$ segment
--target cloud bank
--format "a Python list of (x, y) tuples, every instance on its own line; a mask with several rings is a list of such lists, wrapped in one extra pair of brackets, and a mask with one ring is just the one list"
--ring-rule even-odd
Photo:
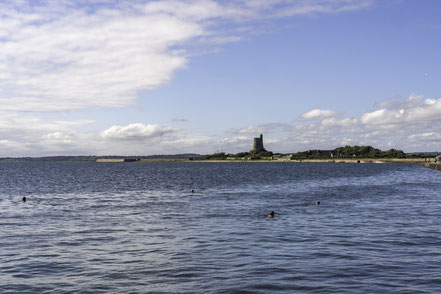
[[(407, 99), (400, 101), (389, 101), (385, 107), (363, 114), (359, 117), (337, 119), (337, 118), (319, 114), (324, 112), (314, 110), (300, 116), (308, 123), (303, 123), (293, 126), (295, 137), (286, 140), (293, 146), (312, 148), (331, 148), (341, 146), (346, 144), (371, 145), (383, 148), (404, 148), (408, 151), (434, 151), (441, 150), (441, 109), (441, 99), (433, 99), (415, 95), (410, 95)], [(315, 122), (309, 124), (311, 117), (317, 118)], [(325, 113), (337, 113), (332, 111)]]
[(386, 107), (367, 112), (357, 117), (324, 117), (312, 120), (306, 118), (299, 121), (270, 123), (226, 130), (227, 137), (216, 135), (200, 135), (166, 125), (138, 123), (123, 125), (115, 125), (102, 130), (87, 132), (76, 131), (74, 127), (89, 125), (93, 122), (86, 120), (49, 122), (36, 118), (31, 113), (15, 114), (0, 112), (0, 156), (10, 156), (10, 150), (14, 150), (16, 156), (32, 156), (78, 154), (110, 155), (114, 154), (133, 155), (189, 153), (212, 153), (218, 151), (234, 153), (249, 150), (252, 146), (252, 138), (263, 132), (265, 148), (277, 152), (293, 152), (310, 149), (327, 149), (347, 145), (371, 145), (382, 149), (399, 148), (408, 152), (415, 151), (434, 151), (441, 150), (441, 99), (430, 99), (412, 95), (408, 99), (391, 103)]
[(0, 110), (25, 111), (58, 111), (107, 107), (121, 107), (135, 103), (139, 91), (154, 89), (170, 81), (176, 71), (185, 67), (192, 53), (185, 49), (201, 42), (212, 45), (240, 40), (237, 29), (257, 20), (286, 17), (296, 15), (310, 15), (324, 13), (334, 13), (365, 8), (372, 3), (367, 0), (313, 0), (309, 1), (265, 0), (234, 1), (230, 2), (206, 0), (166, 1), (40, 1), (3, 1), (0, 6)]

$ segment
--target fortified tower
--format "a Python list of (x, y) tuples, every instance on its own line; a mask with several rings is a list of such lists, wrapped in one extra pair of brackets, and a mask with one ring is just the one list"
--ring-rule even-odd
[(263, 151), (265, 151), (265, 149), (263, 145), (263, 136), (264, 135), (260, 134), (260, 137), (254, 138), (253, 145), (253, 150), (252, 148), (251, 152), (255, 152), (257, 153)]

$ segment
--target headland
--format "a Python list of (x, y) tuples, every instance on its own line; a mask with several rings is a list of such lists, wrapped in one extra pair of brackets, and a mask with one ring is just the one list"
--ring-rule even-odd
[(261, 133), (260, 136), (253, 139), (252, 149), (247, 152), (241, 152), (234, 154), (220, 152), (204, 155), (187, 156), (179, 158), (175, 156), (168, 158), (164, 156), (160, 158), (147, 158), (143, 157), (135, 158), (100, 158), (95, 161), (100, 162), (145, 162), (168, 161), (195, 162), (299, 162), (322, 163), (397, 163), (420, 164), (423, 166), (436, 163), (436, 159), (437, 153), (415, 153), (405, 154), (402, 150), (390, 149), (385, 151), (369, 146), (350, 146), (338, 147), (331, 150), (321, 150), (317, 149), (293, 153), (274, 153), (265, 149), (263, 141), (263, 136)]

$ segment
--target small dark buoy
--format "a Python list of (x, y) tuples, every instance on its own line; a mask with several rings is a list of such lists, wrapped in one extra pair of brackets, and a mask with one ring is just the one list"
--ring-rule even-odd
[(320, 201), (317, 200), (315, 203), (317, 204), (315, 205), (320, 205)]
[(27, 198), (24, 196), (23, 198), (22, 196), (22, 201), (25, 202), (26, 202)]
[(191, 193), (195, 193), (195, 190), (193, 189), (191, 189)]
[(275, 214), (274, 211), (271, 211), (267, 216), (267, 217), (272, 218), (274, 218)]

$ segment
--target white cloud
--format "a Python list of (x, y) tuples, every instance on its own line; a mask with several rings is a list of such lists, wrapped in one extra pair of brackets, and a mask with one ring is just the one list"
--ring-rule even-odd
[[(358, 10), (366, 8), (372, 5), (373, 1), (369, 0), (365, 1), (340, 0), (328, 1), (289, 1), (278, 0), (274, 1), (267, 1), (270, 3), (277, 3), (280, 5), (284, 6), (284, 9), (278, 9), (272, 13), (273, 16), (284, 17), (288, 16), (301, 15), (312, 15), (320, 13), (337, 13), (341, 12)], [(266, 0), (258, 0), (253, 2), (263, 3)], [(322, 4), (326, 3), (326, 5)]]
[[(84, 124), (90, 124), (88, 120), (80, 119), (71, 122), (55, 119), (56, 123), (47, 122), (45, 119), (37, 117), (35, 113), (14, 113), (0, 112), (0, 156), (27, 156), (91, 154), (100, 155), (137, 155), (191, 153), (212, 153), (218, 151), (233, 153), (251, 150), (253, 138), (263, 130), (265, 148), (275, 152), (291, 152), (312, 149), (330, 149), (348, 144), (355, 145), (369, 145), (383, 149), (395, 148), (407, 151), (432, 151), (441, 150), (441, 116), (436, 115), (441, 99), (425, 99), (412, 97), (401, 101), (397, 101), (384, 108), (364, 114), (354, 118), (341, 118), (329, 117), (319, 121), (302, 121), (302, 124), (274, 123), (227, 130), (234, 135), (223, 138), (213, 135), (208, 136), (185, 132), (167, 125), (137, 123), (121, 126), (112, 126), (106, 129), (88, 132), (80, 131)], [(397, 118), (396, 114), (402, 112), (401, 116)]]
[[(203, 29), (195, 23), (181, 21), (175, 18), (135, 15), (118, 11), (111, 13), (98, 11), (93, 16), (81, 11), (60, 12), (60, 18), (41, 25), (23, 24), (5, 37), (6, 41), (1, 41), (0, 61), (4, 66), (3, 72), (8, 73), (0, 81), (0, 86), (5, 90), (0, 93), (1, 110), (51, 111), (92, 107), (118, 107), (133, 103), (137, 92), (142, 89), (153, 89), (170, 80), (172, 73), (186, 64), (186, 58), (168, 48), (203, 33)], [(3, 24), (10, 22), (9, 18), (1, 18)]]
[(134, 124), (130, 124), (126, 126), (113, 126), (103, 131), (101, 135), (104, 139), (119, 140), (142, 140), (154, 138), (159, 137), (176, 132), (178, 129), (167, 126), (157, 125), (147, 125), (140, 123), (136, 123)]
[(15, 149), (22, 149), (22, 144), (18, 142), (9, 140), (0, 140), (0, 148)]
[(301, 115), (300, 117), (304, 119), (311, 120), (320, 120), (332, 117), (334, 117), (338, 114), (336, 112), (329, 110), (325, 110), (315, 109)]
[[(360, 117), (339, 119), (334, 116), (339, 112), (328, 110), (313, 110), (301, 116), (306, 120), (299, 124), (293, 124), (274, 123), (271, 132), (279, 134), (277, 144), (268, 143), (275, 151), (286, 152), (320, 148), (329, 149), (348, 144), (357, 145), (369, 145), (384, 149), (393, 148), (403, 149), (407, 151), (428, 151), (441, 150), (441, 99), (424, 99), (419, 96), (411, 95), (403, 101), (393, 100), (383, 104), (383, 108), (362, 114)], [(255, 125), (238, 129), (244, 133), (248, 130), (255, 131)]]
[(427, 132), (427, 133), (414, 134), (409, 136), (409, 139), (412, 140), (440, 140), (441, 138), (441, 137), (440, 133), (431, 132)]
[(322, 126), (327, 127), (333, 127), (337, 126), (346, 127), (350, 127), (354, 126), (358, 123), (358, 119), (352, 118), (347, 118), (339, 120), (335, 118), (331, 117), (332, 118), (327, 118), (322, 121), (321, 124)]
[(382, 109), (372, 112), (363, 114), (361, 117), (361, 122), (365, 124), (373, 124), (380, 123), (385, 121), (386, 113), (386, 109)]
[(387, 107), (387, 106), (392, 104), (397, 101), (395, 100), (397, 99), (392, 98), (388, 98), (390, 99), (383, 100), (377, 103), (376, 104), (377, 107)]
[(71, 133), (65, 133), (58, 131), (56, 132), (55, 132), (43, 135), (42, 138), (43, 140), (47, 141), (47, 143), (51, 144), (55, 143), (56, 144), (72, 144), (75, 137), (75, 135)]
[(88, 120), (77, 120), (68, 122), (55, 120), (55, 122), (45, 120), (44, 118), (38, 117), (33, 113), (16, 113), (0, 112), (0, 136), (2, 143), (0, 146), (0, 156), (6, 157), (23, 156), (38, 156), (58, 154), (94, 154), (96, 146), (92, 136), (89, 138), (87, 133), (77, 133), (74, 128), (83, 126)]
[[(10, 0), (0, 3), (0, 110), (25, 111), (54, 111), (80, 109), (95, 107), (121, 107), (134, 103), (139, 91), (154, 89), (170, 81), (175, 71), (185, 67), (191, 54), (185, 48), (189, 43), (199, 39), (214, 44), (239, 41), (247, 33), (239, 34), (239, 28), (247, 22), (265, 18), (284, 17), (301, 14), (331, 13), (364, 8), (370, 4), (370, 0), (329, 0), (293, 1), (286, 0), (268, 1), (243, 0), (229, 3), (210, 0), (164, 1), (137, 1), (129, 2), (112, 1), (48, 1), (18, 2)], [(224, 28), (223, 23), (230, 23), (229, 29)]]
[(225, 145), (232, 144), (241, 144), (245, 143), (249, 144), (250, 141), (252, 141), (252, 139), (248, 137), (244, 136), (237, 136), (229, 138), (225, 138), (220, 142), (223, 144), (227, 144)]
[(363, 124), (382, 125), (414, 123), (437, 120), (441, 120), (441, 99), (423, 99), (419, 96), (412, 95), (402, 102), (391, 103), (388, 108), (383, 108), (372, 112), (366, 113), (361, 117), (361, 121)]

